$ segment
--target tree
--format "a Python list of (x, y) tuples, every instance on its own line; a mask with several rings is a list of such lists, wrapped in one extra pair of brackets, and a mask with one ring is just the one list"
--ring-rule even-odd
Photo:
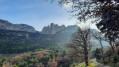
[(57, 61), (53, 60), (52, 63), (52, 67), (57, 67), (58, 65)]
[(98, 47), (95, 51), (94, 56), (95, 54), (96, 59), (101, 59), (101, 55), (100, 57), (101, 53), (101, 49), (99, 48)]
[(114, 49), (115, 45), (116, 38), (117, 40), (119, 37), (119, 27), (118, 29), (119, 23), (119, 10), (117, 11), (111, 11), (104, 15), (102, 19), (97, 25), (98, 28), (108, 39), (113, 52), (115, 53)]
[(37, 56), (38, 59), (41, 59), (45, 56), (41, 53), (39, 53)]
[(11, 63), (7, 61), (5, 61), (4, 63), (3, 61), (3, 66), (1, 67), (13, 67), (12, 63)]
[(102, 34), (98, 32), (93, 32), (92, 30), (92, 34), (95, 39), (99, 41), (99, 44), (101, 48), (101, 53), (103, 61), (104, 65), (105, 64), (104, 59), (104, 55), (103, 46), (102, 42), (106, 39), (105, 38)]
[(84, 22), (88, 20), (89, 19), (93, 19), (93, 22), (96, 22), (97, 24), (98, 29), (104, 34), (109, 36), (108, 38), (112, 40), (116, 38), (119, 38), (119, 26), (118, 28), (119, 24), (119, 0), (59, 0), (59, 3), (62, 5), (70, 3), (72, 3), (72, 6), (71, 13), (75, 15), (73, 16), (76, 16), (79, 21), (84, 21)]
[(102, 20), (97, 24), (98, 30), (99, 28), (101, 32), (105, 34), (106, 37), (110, 37), (109, 36), (112, 38), (113, 37), (112, 41), (113, 40), (116, 40), (114, 39), (119, 37), (118, 33), (119, 35), (119, 27), (118, 29), (119, 23), (119, 11), (111, 11), (106, 14), (102, 16)]
[(89, 52), (91, 48), (91, 44), (92, 46), (90, 39), (90, 29), (81, 29), (79, 28), (75, 34), (74, 32), (74, 34), (71, 41), (67, 46), (68, 46), (71, 54), (69, 54), (73, 57), (77, 58), (78, 59), (79, 58), (85, 61), (87, 67), (88, 65), (89, 67)]
[(21, 62), (19, 65), (19, 67), (28, 67), (28, 63), (24, 61), (25, 62)]
[(109, 12), (113, 10), (118, 10), (119, 8), (119, 4), (117, 4), (119, 1), (118, 0), (114, 0), (112, 3), (112, 0), (59, 0), (59, 3), (62, 5), (70, 3), (73, 3), (72, 6), (71, 12), (76, 16), (77, 16), (77, 18), (81, 21), (86, 21), (86, 20), (94, 18), (99, 19), (103, 16), (101, 15), (105, 15), (108, 11)]

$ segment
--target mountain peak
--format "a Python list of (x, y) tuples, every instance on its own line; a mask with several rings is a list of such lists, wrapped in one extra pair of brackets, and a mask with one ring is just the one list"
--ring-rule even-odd
[(72, 28), (76, 28), (75, 29), (79, 27), (76, 25), (67, 26), (67, 27), (64, 25), (59, 26), (58, 24), (51, 23), (50, 25), (43, 27), (42, 32), (44, 34), (54, 34), (60, 32), (64, 31), (63, 30), (67, 31), (65, 30), (70, 29), (71, 31)]
[(64, 25), (60, 26), (56, 24), (52, 23), (50, 25), (43, 27), (42, 32), (44, 34), (53, 34), (57, 33), (57, 32), (62, 30), (66, 28), (65, 27)]
[(0, 29), (7, 30), (22, 31), (31, 32), (36, 32), (36, 31), (33, 27), (26, 24), (13, 24), (8, 21), (0, 19)]

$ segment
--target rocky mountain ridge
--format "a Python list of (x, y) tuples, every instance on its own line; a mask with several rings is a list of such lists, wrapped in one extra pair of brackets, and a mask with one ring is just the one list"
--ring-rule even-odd
[(66, 28), (65, 27), (64, 25), (60, 26), (56, 24), (52, 23), (50, 25), (43, 27), (42, 32), (44, 34), (54, 34)]
[(63, 25), (60, 26), (56, 24), (52, 23), (50, 25), (43, 27), (42, 32), (42, 34), (55, 34), (60, 32), (64, 33), (62, 32), (70, 32), (74, 30), (74, 28), (76, 32), (77, 28), (80, 28), (76, 25), (72, 25), (65, 27), (67, 26)]
[(5, 54), (20, 53), (30, 51), (41, 48), (48, 48), (52, 49), (57, 48), (53, 46), (57, 46), (58, 49), (60, 49), (62, 45), (63, 48), (66, 48), (64, 47), (65, 43), (68, 43), (66, 42), (70, 41), (71, 36), (75, 31), (76, 33), (77, 28), (79, 28), (79, 27), (75, 25), (69, 26), (67, 26), (67, 27), (63, 25), (62, 26), (56, 25), (58, 24), (51, 23), (50, 26), (46, 27), (43, 28), (42, 32), (38, 32), (31, 26), (24, 24), (13, 24), (5, 20), (0, 20), (0, 52), (1, 54)]
[(22, 31), (30, 32), (34, 33), (38, 31), (34, 30), (36, 29), (34, 28), (33, 27), (26, 24), (13, 24), (5, 20), (0, 19), (0, 29), (7, 30)]

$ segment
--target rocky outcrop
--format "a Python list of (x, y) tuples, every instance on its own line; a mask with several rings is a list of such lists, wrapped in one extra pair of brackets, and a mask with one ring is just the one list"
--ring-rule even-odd
[(76, 25), (71, 25), (66, 27), (65, 28), (65, 29), (60, 32), (62, 33), (64, 33), (69, 32), (67, 33), (73, 32), (73, 33), (77, 31), (78, 27), (79, 29), (80, 27)]
[(43, 34), (54, 34), (60, 32), (64, 33), (65, 32), (69, 32), (74, 30), (74, 27), (76, 31), (78, 27), (77, 25), (73, 25), (71, 26), (65, 27), (65, 25), (60, 26), (56, 24), (52, 23), (51, 24), (43, 28), (42, 31)]
[(66, 28), (65, 27), (64, 25), (60, 26), (56, 25), (58, 24), (51, 23), (51, 24), (43, 28), (42, 31), (43, 34), (54, 34)]
[(5, 20), (0, 19), (0, 29), (7, 30), (11, 30), (20, 31), (33, 32), (37, 32), (33, 27), (26, 24), (13, 24)]

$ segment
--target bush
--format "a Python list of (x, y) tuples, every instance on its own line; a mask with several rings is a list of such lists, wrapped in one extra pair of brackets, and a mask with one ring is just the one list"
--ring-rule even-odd
[(113, 67), (116, 65), (113, 63), (109, 63), (110, 66)]
[(14, 64), (13, 67), (20, 67), (18, 65)]
[(2, 60), (0, 60), (0, 66), (2, 66)]
[(111, 58), (110, 61), (111, 62), (113, 63), (114, 62), (114, 58)]
[(31, 63), (34, 63), (34, 59), (32, 58), (33, 59), (29, 59), (30, 64)]
[(119, 62), (115, 64), (117, 65), (114, 67), (119, 67)]
[(17, 66), (22, 67), (28, 67), (28, 63), (26, 62), (22, 62)]
[(28, 62), (33, 63), (38, 63), (39, 61), (37, 58), (33, 59), (33, 58), (28, 60), (30, 61)]
[(71, 67), (75, 67), (77, 64), (78, 63), (73, 63), (69, 66)]
[(8, 61), (8, 58), (4, 58), (3, 57), (2, 62), (7, 61)]

